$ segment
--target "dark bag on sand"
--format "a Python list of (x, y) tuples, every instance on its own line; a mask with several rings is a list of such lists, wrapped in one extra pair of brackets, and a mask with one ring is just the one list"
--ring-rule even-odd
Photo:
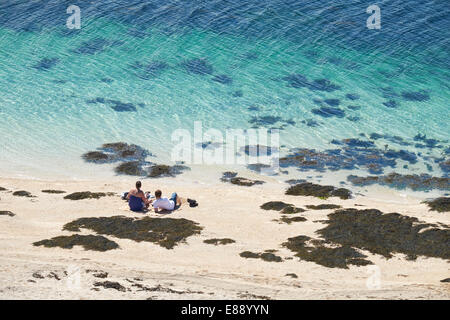
[(198, 206), (198, 204), (196, 200), (192, 199), (187, 199), (188, 202), (190, 207), (194, 207)]

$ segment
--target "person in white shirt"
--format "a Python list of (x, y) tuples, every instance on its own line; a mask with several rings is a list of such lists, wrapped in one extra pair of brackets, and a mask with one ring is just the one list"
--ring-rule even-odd
[(171, 197), (169, 199), (167, 198), (161, 198), (162, 194), (161, 190), (156, 190), (155, 192), (155, 196), (156, 200), (152, 201), (153, 209), (154, 207), (155, 212), (158, 212), (162, 210), (173, 211), (177, 206), (178, 208), (181, 204), (181, 199), (182, 198), (178, 197), (177, 193), (172, 193)]

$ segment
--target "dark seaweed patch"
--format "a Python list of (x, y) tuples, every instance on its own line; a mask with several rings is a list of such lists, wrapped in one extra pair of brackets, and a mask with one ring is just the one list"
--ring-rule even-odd
[(96, 199), (98, 199), (102, 197), (110, 196), (113, 194), (109, 194), (101, 192), (96, 192), (84, 191), (82, 192), (75, 192), (68, 195), (64, 197), (64, 199), (73, 200)]
[(323, 107), (319, 108), (313, 109), (312, 110), (311, 112), (322, 117), (328, 118), (331, 117), (336, 116), (334, 117), (343, 118), (345, 115), (345, 113), (342, 109), (333, 107)]
[(265, 261), (272, 262), (281, 262), (282, 260), (282, 258), (272, 253), (267, 252), (261, 253), (254, 253), (249, 251), (245, 251), (240, 253), (240, 256), (244, 258), (250, 258), (261, 259)]
[(42, 190), (40, 191), (44, 193), (55, 194), (59, 194), (66, 193), (65, 191), (59, 190)]
[(27, 191), (21, 190), (22, 191), (17, 191), (13, 192), (13, 196), (28, 197), (34, 197), (31, 193)]
[(298, 276), (294, 273), (288, 273), (284, 276), (287, 276), (293, 278), (298, 278)]
[(285, 203), (281, 201), (269, 201), (271, 202), (267, 202), (260, 206), (261, 209), (266, 210), (272, 210), (279, 211), (284, 214), (291, 214), (295, 213), (304, 212), (305, 210), (301, 208), (298, 208), (291, 204)]
[(447, 279), (440, 280), (440, 282), (446, 283), (450, 282), (450, 278), (445, 278)]
[(385, 102), (384, 101), (383, 105), (390, 108), (396, 108), (398, 104), (395, 100), (390, 100)]
[(143, 241), (155, 243), (167, 249), (171, 249), (179, 243), (184, 243), (189, 236), (199, 234), (203, 228), (193, 221), (185, 219), (163, 218), (157, 218), (145, 217), (141, 219), (121, 216), (114, 216), (112, 217), (88, 218), (81, 218), (64, 225), (64, 230), (77, 232), (82, 228), (89, 229), (99, 234), (110, 235), (118, 238), (133, 240), (139, 242)]
[(434, 177), (427, 174), (413, 175), (404, 175), (396, 173), (390, 173), (389, 175), (383, 176), (370, 176), (364, 177), (353, 175), (349, 175), (347, 178), (348, 181), (357, 186), (366, 186), (376, 184), (385, 185), (394, 188), (401, 189), (410, 188), (413, 190), (430, 190), (435, 189), (446, 190), (450, 190), (450, 178), (446, 177)]
[(151, 178), (168, 177), (173, 177), (182, 173), (186, 170), (189, 170), (189, 168), (185, 166), (181, 165), (176, 165), (172, 166), (164, 165), (158, 164), (160, 165), (153, 165), (149, 167), (147, 176)]
[(404, 100), (411, 101), (421, 102), (426, 101), (430, 99), (429, 94), (423, 91), (416, 92), (410, 91), (404, 91), (406, 92), (402, 92), (401, 94)]
[(117, 243), (106, 238), (102, 236), (94, 235), (80, 235), (77, 234), (69, 236), (60, 236), (49, 239), (39, 241), (32, 244), (35, 246), (44, 246), (49, 248), (54, 247), (60, 247), (66, 249), (71, 249), (75, 246), (82, 246), (86, 250), (102, 251), (102, 252), (115, 249), (119, 247)]
[(215, 238), (211, 239), (208, 239), (203, 241), (204, 243), (209, 244), (220, 245), (224, 245), (228, 244), (235, 243), (235, 240), (228, 238), (223, 238), (221, 239)]
[(240, 151), (245, 153), (246, 155), (257, 156), (269, 156), (273, 154), (274, 153), (278, 152), (278, 148), (276, 147), (271, 147), (263, 145), (247, 145), (243, 147), (240, 148)]
[(358, 110), (362, 109), (361, 108), (361, 106), (355, 105), (348, 105), (347, 108), (348, 108), (355, 111)]
[(51, 69), (53, 67), (58, 64), (60, 60), (57, 58), (44, 58), (41, 60), (35, 65), (33, 67), (39, 70), (44, 71)]
[(105, 51), (108, 47), (112, 47), (120, 45), (124, 43), (120, 41), (112, 41), (101, 38), (94, 38), (96, 39), (89, 40), (84, 42), (77, 48), (73, 50), (75, 53), (80, 54), (91, 55)]
[(357, 94), (353, 94), (349, 93), (351, 94), (346, 94), (346, 98), (350, 100), (356, 100), (360, 99), (360, 96)]
[(220, 75), (215, 75), (212, 79), (212, 81), (219, 82), (217, 83), (225, 84), (227, 85), (232, 84), (233, 80), (229, 76), (222, 74)]
[(191, 59), (184, 62), (182, 64), (186, 71), (189, 73), (201, 75), (213, 74), (213, 68), (208, 62), (206, 59), (194, 58), (196, 59)]
[(307, 87), (311, 90), (314, 91), (319, 91), (332, 92), (336, 90), (340, 90), (341, 87), (332, 83), (332, 82), (326, 79), (317, 79), (310, 83), (309, 83)]
[(138, 61), (137, 61), (133, 64), (129, 66), (134, 70), (134, 71), (137, 77), (144, 80), (149, 80), (158, 77), (162, 74), (162, 72), (168, 68), (168, 64), (162, 61), (153, 61), (146, 64), (144, 64)]
[(260, 116), (256, 117), (252, 117), (249, 121), (250, 124), (253, 124), (253, 128), (255, 128), (273, 125), (280, 125), (281, 130), (284, 126), (291, 125), (295, 125), (295, 121), (291, 120), (285, 120), (280, 117), (276, 116)]
[(333, 209), (337, 209), (342, 207), (340, 205), (330, 204), (321, 204), (319, 205), (306, 205), (307, 208), (313, 210), (320, 210)]
[(128, 162), (124, 162), (120, 164), (114, 169), (117, 174), (122, 174), (134, 176), (142, 176), (146, 174), (146, 172), (143, 168), (143, 163), (140, 161), (130, 161)]
[(236, 178), (232, 178), (228, 181), (232, 184), (238, 185), (241, 186), (248, 186), (259, 185), (265, 183), (264, 181), (256, 180), (252, 180), (247, 178), (241, 177), (234, 177)]
[(352, 246), (391, 258), (393, 253), (402, 253), (407, 255), (409, 259), (415, 260), (419, 255), (446, 259), (450, 259), (450, 229), (437, 229), (437, 225), (420, 223), (417, 218), (401, 215), (397, 213), (391, 213), (385, 214), (378, 210), (374, 209), (359, 210), (355, 209), (342, 209), (328, 215), (329, 219), (324, 222), (329, 225), (323, 229), (317, 231), (325, 240), (338, 243), (344, 246)]
[(431, 208), (429, 209), (433, 211), (444, 212), (450, 212), (450, 198), (448, 197), (442, 197), (427, 201), (424, 202)]
[(307, 221), (307, 219), (303, 217), (288, 217), (284, 216), (280, 218), (279, 221), (288, 224), (290, 224), (294, 222), (302, 222)]
[(339, 106), (340, 104), (340, 100), (338, 99), (325, 99), (324, 102), (329, 105), (332, 106)]
[(349, 246), (327, 247), (328, 242), (321, 240), (313, 239), (312, 238), (302, 235), (290, 238), (281, 245), (296, 253), (295, 255), (301, 259), (307, 261), (314, 262), (325, 267), (334, 268), (334, 267), (347, 269), (349, 265), (359, 265), (357, 266), (372, 264), (369, 260), (362, 259), (368, 257)]
[(304, 196), (313, 196), (321, 198), (326, 198), (335, 196), (343, 199), (347, 199), (351, 198), (351, 193), (348, 189), (340, 188), (336, 188), (332, 186), (326, 186), (315, 184), (309, 182), (305, 182), (289, 187), (286, 192), (287, 195)]
[(136, 112), (137, 110), (135, 106), (131, 103), (126, 103), (116, 100), (107, 100), (107, 103), (109, 103), (111, 108), (116, 111), (119, 112)]
[(95, 282), (94, 285), (96, 287), (102, 287), (106, 289), (113, 289), (123, 292), (127, 291), (126, 290), (126, 288), (119, 283), (117, 282), (108, 281), (105, 281), (101, 282)]
[(0, 187), (0, 191), (7, 191), (7, 189), (3, 187)]
[(244, 94), (242, 90), (237, 90), (233, 92), (232, 95), (234, 97), (243, 97)]
[(10, 216), (11, 217), (15, 216), (15, 214), (13, 212), (9, 211), (0, 211), (0, 215)]
[[(350, 170), (357, 169), (367, 169), (374, 174), (382, 174), (385, 167), (395, 167), (399, 158), (412, 164), (417, 162), (418, 157), (415, 153), (405, 150), (394, 150), (386, 148), (382, 149), (377, 148), (373, 141), (362, 140), (357, 138), (350, 138), (341, 140), (332, 140), (331, 143), (340, 147), (339, 149), (330, 149), (323, 151), (317, 151), (313, 149), (298, 148), (292, 149), (290, 153), (279, 159), (280, 167), (289, 167), (293, 166), (297, 167), (299, 171), (304, 171), (313, 170), (322, 172), (327, 169), (332, 171), (344, 169)], [(388, 136), (387, 138), (397, 141), (396, 142), (401, 144), (406, 142), (395, 137)], [(378, 139), (382, 135), (372, 134), (370, 136)]]
[(264, 181), (257, 180), (253, 180), (237, 176), (237, 173), (233, 172), (224, 172), (222, 177), (221, 180), (223, 182), (227, 182), (238, 185), (243, 186), (248, 186), (259, 185), (265, 183)]
[(143, 162), (147, 156), (152, 155), (148, 151), (139, 146), (134, 144), (130, 144), (123, 142), (118, 142), (114, 143), (108, 143), (104, 144), (99, 148), (95, 151), (91, 151), (86, 153), (81, 156), (86, 162), (103, 163), (111, 163), (121, 161), (139, 161)]

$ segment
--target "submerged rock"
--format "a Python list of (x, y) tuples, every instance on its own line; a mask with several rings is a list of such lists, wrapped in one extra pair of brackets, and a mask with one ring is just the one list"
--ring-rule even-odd
[(203, 228), (193, 221), (185, 219), (163, 218), (157, 218), (145, 217), (140, 219), (122, 216), (115, 216), (111, 217), (87, 218), (81, 218), (66, 224), (63, 229), (68, 231), (79, 232), (81, 228), (89, 229), (99, 234), (108, 235), (123, 239), (129, 239), (138, 242), (144, 241), (148, 242), (152, 242), (161, 246), (167, 249), (171, 249), (180, 243), (184, 243), (188, 237), (199, 234)]
[(69, 236), (60, 236), (45, 240), (38, 241), (33, 243), (34, 246), (57, 247), (65, 249), (71, 249), (75, 246), (82, 246), (86, 250), (102, 251), (102, 252), (119, 248), (119, 245), (115, 242), (108, 239), (102, 236), (94, 235), (80, 235), (76, 234)]
[(313, 196), (321, 198), (326, 198), (335, 196), (344, 199), (351, 199), (351, 193), (348, 189), (342, 188), (336, 188), (332, 186), (326, 186), (315, 184), (309, 182), (305, 182), (289, 187), (286, 192), (287, 195), (304, 196)]
[(425, 201), (425, 203), (431, 208), (429, 209), (433, 211), (444, 212), (450, 212), (450, 197), (441, 197), (431, 200)]

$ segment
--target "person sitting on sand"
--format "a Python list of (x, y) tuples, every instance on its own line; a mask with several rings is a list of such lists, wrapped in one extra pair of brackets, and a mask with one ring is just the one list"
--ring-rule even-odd
[(161, 190), (156, 190), (155, 193), (155, 198), (157, 199), (152, 202), (153, 207), (156, 213), (162, 210), (172, 211), (176, 208), (178, 208), (181, 204), (181, 198), (174, 192), (169, 199), (165, 198), (161, 198), (162, 194)]
[(137, 181), (136, 184), (136, 189), (133, 189), (129, 191), (126, 197), (129, 203), (130, 209), (133, 211), (141, 211), (145, 208), (146, 209), (150, 206), (150, 202), (148, 199), (146, 194), (141, 190), (141, 185), (142, 187), (141, 181)]

